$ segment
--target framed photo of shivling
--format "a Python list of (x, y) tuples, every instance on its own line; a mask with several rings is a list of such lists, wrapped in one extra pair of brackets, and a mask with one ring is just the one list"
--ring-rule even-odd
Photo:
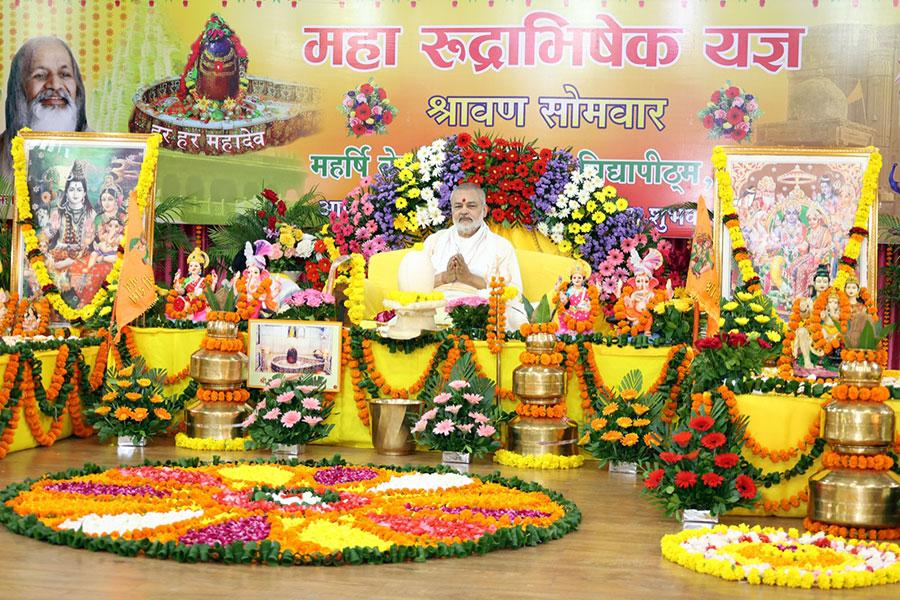
[(250, 364), (248, 374), (248, 387), (261, 388), (274, 378), (294, 375), (303, 376), (312, 375), (325, 378), (325, 391), (332, 392), (339, 391), (340, 385), (342, 323), (336, 322), (264, 319), (249, 321), (248, 327)]
[(142, 213), (145, 253), (149, 257), (152, 253), (158, 135), (109, 133), (35, 132), (25, 130), (13, 140), (12, 149), (15, 179), (15, 204), (10, 286), (24, 298), (46, 297), (52, 306), (51, 322), (57, 327), (85, 322), (110, 305), (120, 269), (129, 202), (136, 202)]
[(835, 288), (852, 296), (862, 289), (865, 303), (874, 303), (876, 294), (878, 181), (882, 158), (875, 148), (716, 147), (712, 159), (715, 175), (715, 250), (721, 269), (722, 297), (730, 297), (741, 287), (761, 291), (770, 299), (777, 314), (788, 323), (794, 310), (808, 310), (821, 292)]

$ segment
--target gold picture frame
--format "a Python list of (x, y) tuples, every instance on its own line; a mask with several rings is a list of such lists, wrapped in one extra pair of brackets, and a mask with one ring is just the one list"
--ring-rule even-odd
[(341, 383), (341, 365), (342, 323), (337, 321), (318, 321), (263, 319), (251, 319), (248, 323), (249, 353), (248, 388), (264, 388), (267, 380), (280, 375), (298, 374), (303, 375), (314, 374), (325, 378), (325, 392), (339, 392)]
[[(863, 187), (863, 178), (874, 148), (743, 147), (723, 145), (722, 150), (727, 158), (726, 171), (731, 178), (735, 209), (744, 239), (763, 291), (772, 301), (777, 313), (786, 321), (794, 298), (807, 294), (817, 265), (827, 264), (833, 280), (853, 224)], [(741, 282), (732, 253), (731, 240), (723, 216), (722, 200), (718, 192), (719, 174), (717, 169), (714, 184), (714, 247), (720, 270), (722, 297), (729, 297)], [(861, 285), (868, 287), (874, 301), (877, 290), (877, 243), (878, 199), (872, 205), (867, 224), (868, 234), (862, 244), (857, 269)]]
[[(14, 201), (10, 282), (11, 289), (25, 299), (41, 295), (25, 249), (21, 226), (27, 224), (33, 228), (41, 246), (41, 255), (48, 272), (65, 303), (76, 310), (88, 305), (112, 269), (125, 228), (129, 196), (136, 186), (147, 155), (150, 134), (27, 131), (20, 134), (24, 144), (25, 172), (28, 183), (28, 200), (32, 215), (28, 220), (20, 218), (19, 204), (22, 199), (17, 196)], [(144, 229), (149, 249), (152, 253), (156, 176), (153, 172), (153, 180), (144, 214)], [(52, 319), (54, 327), (68, 325), (54, 309)], [(69, 197), (74, 203), (79, 196), (83, 209), (78, 211), (69, 209)]]

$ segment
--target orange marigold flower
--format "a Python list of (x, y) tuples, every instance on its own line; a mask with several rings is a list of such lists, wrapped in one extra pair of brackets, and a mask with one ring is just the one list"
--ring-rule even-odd
[(133, 401), (136, 401), (142, 398), (142, 394), (141, 394), (137, 392), (127, 392), (125, 395), (126, 398)]
[(122, 369), (118, 371), (117, 376), (124, 378), (129, 377), (133, 374), (134, 368), (134, 364)]
[(623, 434), (619, 431), (608, 431), (604, 433), (601, 437), (602, 440), (607, 441), (616, 441), (622, 438)]
[(635, 400), (638, 396), (638, 391), (631, 389), (625, 389), (620, 394), (621, 398), (625, 400)]
[(614, 413), (618, 410), (619, 406), (617, 403), (613, 402), (606, 405), (601, 413), (606, 416), (610, 415)]
[(150, 399), (150, 402), (156, 404), (161, 403), (165, 400), (158, 394), (154, 394)]
[(594, 418), (591, 423), (591, 428), (598, 431), (606, 427), (607, 423), (607, 420), (603, 418)]
[(616, 420), (616, 424), (620, 427), (627, 428), (632, 426), (632, 419), (628, 417), (621, 417)]
[(639, 436), (635, 433), (629, 433), (621, 438), (620, 442), (622, 446), (630, 447), (636, 444), (639, 440)]
[(111, 408), (110, 406), (101, 406), (94, 409), (94, 413), (104, 416), (108, 414), (110, 412)]
[(104, 396), (100, 399), (104, 402), (109, 402), (116, 399), (118, 396), (117, 392), (112, 391), (102, 395)]
[(132, 416), (132, 412), (130, 408), (126, 407), (120, 407), (115, 410), (114, 414), (115, 418), (121, 421), (125, 421)]
[(646, 446), (650, 447), (659, 446), (661, 442), (660, 436), (654, 433), (648, 433), (643, 436), (643, 441)]
[(641, 427), (649, 425), (652, 422), (648, 419), (641, 418), (643, 419), (635, 419), (632, 424), (636, 427)]
[(164, 408), (155, 408), (153, 411), (155, 415), (159, 418), (163, 420), (170, 420), (172, 417), (170, 413)]
[(635, 403), (631, 405), (632, 409), (637, 416), (641, 416), (650, 410), (649, 406), (639, 403)]
[(141, 387), (145, 388), (150, 386), (152, 382), (149, 378), (141, 378), (137, 380), (137, 384)]
[(118, 387), (123, 388), (127, 388), (131, 386), (131, 381), (126, 379), (120, 379), (116, 381)]
[(132, 412), (132, 416), (134, 420), (140, 422), (144, 420), (148, 415), (148, 409), (141, 407), (139, 407)]

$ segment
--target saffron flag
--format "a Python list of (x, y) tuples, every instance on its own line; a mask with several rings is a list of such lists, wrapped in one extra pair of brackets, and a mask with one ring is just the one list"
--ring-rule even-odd
[(144, 226), (143, 215), (132, 193), (128, 203), (124, 244), (124, 254), (120, 272), (118, 290), (114, 307), (114, 316), (118, 331), (116, 337), (117, 341), (123, 328), (149, 309), (157, 298), (153, 271), (151, 264), (150, 251)]
[(700, 196), (698, 200), (696, 223), (691, 252), (686, 287), (687, 292), (708, 316), (707, 335), (714, 335), (718, 332), (720, 313), (720, 285), (719, 274), (714, 253), (712, 224), (706, 206), (704, 198)]

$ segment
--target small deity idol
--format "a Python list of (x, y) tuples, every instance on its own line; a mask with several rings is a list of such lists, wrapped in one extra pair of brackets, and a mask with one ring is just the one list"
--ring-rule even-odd
[(844, 287), (844, 291), (847, 297), (850, 309), (850, 316), (851, 318), (860, 313), (865, 313), (868, 309), (867, 305), (860, 296), (861, 290), (858, 279), (854, 276), (848, 277), (848, 279)]
[(826, 341), (832, 342), (840, 338), (841, 334), (841, 328), (840, 324), (841, 314), (840, 298), (837, 291), (833, 290), (828, 297), (827, 303), (822, 315), (822, 328), (823, 336)]
[(22, 319), (22, 335), (26, 337), (37, 335), (40, 327), (40, 319), (34, 304), (29, 303), (25, 310)]
[(814, 298), (827, 291), (831, 285), (831, 277), (829, 268), (825, 264), (820, 264), (817, 268), (813, 280), (813, 289), (811, 294)]
[[(650, 249), (642, 260), (636, 250), (632, 250), (628, 261), (634, 276), (625, 284), (632, 289), (623, 296), (621, 288), (619, 294), (624, 306), (626, 319), (631, 323), (633, 327), (639, 325), (643, 320), (646, 324), (643, 333), (648, 333), (653, 320), (646, 318), (649, 314), (649, 304), (658, 291), (659, 283), (654, 274), (663, 264), (664, 259), (661, 253), (655, 249)], [(672, 297), (672, 290), (667, 288), (665, 296)]]
[(791, 348), (794, 359), (799, 367), (804, 368), (811, 368), (814, 366), (812, 355), (821, 357), (823, 353), (814, 347), (812, 337), (808, 327), (808, 321), (812, 313), (813, 307), (813, 298), (803, 297), (799, 299), (799, 322)]
[(234, 286), (238, 295), (238, 303), (245, 302), (246, 308), (241, 316), (246, 319), (256, 319), (264, 308), (267, 312), (275, 312), (278, 308), (277, 297), (280, 292), (280, 280), (271, 276), (267, 269), (267, 257), (270, 253), (272, 246), (264, 240), (258, 240), (253, 244), (246, 242), (244, 252), (246, 266), (241, 275), (236, 279)]
[(176, 318), (175, 314), (185, 312), (184, 318), (188, 318), (196, 322), (200, 322), (205, 320), (208, 307), (205, 298), (205, 289), (208, 284), (214, 289), (218, 281), (217, 275), (214, 271), (208, 276), (204, 276), (204, 271), (209, 265), (209, 256), (199, 248), (195, 248), (187, 257), (188, 275), (182, 277), (180, 269), (175, 273), (173, 284), (174, 298), (172, 298), (167, 306), (167, 316), (171, 319)]
[[(569, 285), (565, 293), (565, 297), (560, 299), (562, 306), (559, 313), (560, 333), (572, 334), (577, 333), (589, 333), (592, 329), (591, 302), (590, 291), (587, 285), (589, 274), (584, 266), (579, 263), (570, 272)], [(586, 323), (579, 332), (576, 323)]]

